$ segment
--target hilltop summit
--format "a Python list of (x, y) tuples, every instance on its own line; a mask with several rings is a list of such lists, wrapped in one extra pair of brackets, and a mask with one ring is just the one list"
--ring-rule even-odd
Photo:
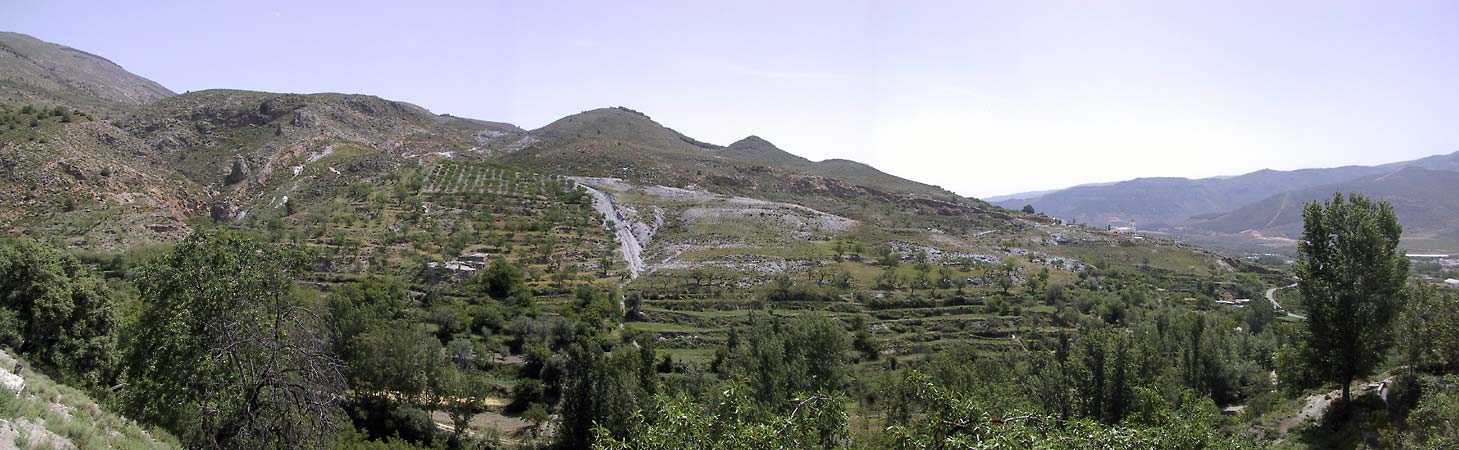
[(10, 32), (0, 32), (0, 79), (4, 79), (8, 88), (0, 92), (0, 101), (8, 103), (37, 103), (51, 106), (63, 105), (94, 112), (111, 112), (150, 103), (176, 94), (159, 84), (131, 73), (109, 60), (77, 49), (40, 40), (28, 35)]

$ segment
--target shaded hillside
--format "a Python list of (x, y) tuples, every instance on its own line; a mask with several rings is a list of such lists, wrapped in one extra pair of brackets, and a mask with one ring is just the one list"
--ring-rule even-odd
[(354, 183), (377, 184), (403, 167), (419, 167), (423, 160), (479, 156), (477, 147), (495, 136), (521, 132), (511, 125), (435, 115), (418, 106), (361, 95), (323, 94), (301, 95), (210, 89), (176, 96), (138, 107), (126, 118), (107, 122), (90, 115), (57, 110), (6, 106), (0, 133), (0, 167), (8, 168), (0, 179), (1, 227), (57, 230), (70, 244), (91, 248), (124, 248), (138, 243), (175, 241), (189, 234), (188, 218), (236, 219), (268, 209), (301, 209), (308, 203), (332, 198)]
[(1011, 194), (982, 197), (982, 199), (991, 203), (1002, 204), (1016, 200), (1030, 200), (1052, 193), (1057, 192), (1061, 189), (1044, 190), (1021, 192)]
[(1459, 171), (1459, 151), (1448, 154), (1435, 155), (1414, 160), (1392, 163), (1379, 166), (1378, 167), (1394, 170), (1406, 167), (1417, 167), (1434, 170)]
[(656, 184), (679, 185), (698, 183), (730, 185), (741, 184), (744, 180), (736, 179), (734, 166), (715, 157), (707, 151), (717, 147), (695, 141), (654, 121), (644, 114), (624, 108), (602, 108), (568, 116), (531, 132), (527, 137), (528, 144), (519, 150), (507, 152), (502, 161), (582, 176), (615, 177), (652, 181)]
[(1459, 198), (1453, 194), (1459, 191), (1459, 172), (1408, 167), (1395, 172), (1279, 194), (1239, 208), (1231, 212), (1197, 224), (1199, 228), (1222, 233), (1238, 233), (1249, 230), (1255, 230), (1267, 236), (1300, 237), (1302, 225), (1302, 207), (1306, 202), (1330, 200), (1335, 193), (1357, 192), (1391, 203), (1404, 227), (1405, 237), (1420, 241), (1439, 239), (1452, 240), (1459, 235)]
[(154, 82), (130, 73), (107, 59), (62, 45), (45, 42), (23, 34), (0, 31), (0, 102), (18, 104), (62, 105), (92, 112), (112, 112), (149, 103), (173, 95), (173, 92)]
[(772, 143), (757, 136), (751, 135), (733, 143), (714, 153), (720, 156), (736, 160), (769, 165), (803, 167), (815, 164), (807, 159), (780, 149)]
[(713, 153), (721, 156), (750, 163), (776, 167), (789, 168), (809, 174), (846, 181), (855, 184), (889, 192), (920, 194), (935, 196), (946, 196), (950, 193), (938, 187), (890, 175), (866, 164), (844, 159), (829, 159), (817, 162), (792, 154), (757, 136), (752, 135)]

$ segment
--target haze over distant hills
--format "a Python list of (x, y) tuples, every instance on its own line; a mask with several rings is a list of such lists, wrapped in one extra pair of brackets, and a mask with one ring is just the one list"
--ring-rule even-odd
[(1140, 230), (1165, 233), (1233, 250), (1251, 244), (1263, 244), (1290, 250), (1301, 229), (1300, 208), (1304, 202), (1330, 198), (1334, 192), (1358, 192), (1394, 203), (1405, 228), (1406, 243), (1417, 249), (1459, 251), (1459, 229), (1451, 218), (1459, 217), (1459, 211), (1450, 199), (1459, 188), (1459, 161), (1459, 152), (1375, 166), (1354, 166), (1286, 171), (1262, 170), (1237, 176), (1196, 179), (1176, 178), (1143, 178), (1100, 185), (1087, 185), (997, 201), (1000, 206), (1015, 208), (1031, 203), (1038, 211), (1059, 218), (1097, 225), (1125, 226), (1133, 221)]

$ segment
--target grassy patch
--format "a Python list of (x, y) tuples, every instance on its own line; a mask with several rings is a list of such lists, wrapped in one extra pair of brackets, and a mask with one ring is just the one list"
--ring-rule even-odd
[[(177, 440), (163, 430), (143, 428), (135, 422), (107, 412), (86, 394), (78, 389), (56, 383), (45, 375), (27, 370), (24, 374), (26, 385), (20, 397), (11, 397), (8, 392), (0, 392), (0, 419), (24, 420), (44, 424), (48, 431), (66, 439), (79, 449), (167, 449), (180, 448)], [(5, 352), (0, 352), (0, 364), (11, 368), (14, 363)]]

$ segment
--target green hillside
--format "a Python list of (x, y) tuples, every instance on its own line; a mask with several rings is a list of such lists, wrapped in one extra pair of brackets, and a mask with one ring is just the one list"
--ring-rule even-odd
[[(24, 394), (13, 400), (0, 389), (0, 446), (39, 447), (63, 438), (79, 448), (228, 448), (449, 449), (522, 448), (1329, 448), (1337, 440), (1368, 448), (1417, 441), (1443, 427), (1404, 417), (1409, 409), (1433, 411), (1454, 394), (1441, 374), (1453, 362), (1434, 355), (1414, 374), (1390, 397), (1360, 386), (1353, 416), (1322, 415), (1335, 386), (1309, 365), (1304, 316), (1277, 311), (1312, 312), (1291, 293), (1291, 272), (1170, 239), (1009, 210), (846, 160), (810, 161), (753, 136), (722, 147), (687, 136), (622, 106), (585, 111), (536, 129), (437, 114), (413, 105), (366, 95), (273, 93), (212, 89), (138, 102), (109, 117), (85, 111), (87, 104), (117, 104), (102, 95), (63, 105), (0, 104), (0, 345), (30, 361)], [(1110, 194), (1151, 217), (1213, 210), (1277, 185), (1298, 186), (1338, 174), (1253, 173), (1238, 186), (1187, 189), (1192, 180), (1143, 179), (1101, 194), (1058, 193), (1085, 207)], [(1445, 229), (1448, 203), (1430, 194), (1450, 185), (1452, 172), (1411, 168), (1355, 186), (1388, 196), (1412, 229)], [(1433, 339), (1407, 341), (1367, 382), (1381, 382), (1419, 353), (1445, 354), (1449, 329), (1408, 312), (1401, 320)], [(1270, 210), (1270, 198), (1242, 214), (1208, 221), (1220, 234), (1294, 227), (1287, 209)], [(1449, 297), (1433, 294), (1431, 311), (1453, 307)]]

